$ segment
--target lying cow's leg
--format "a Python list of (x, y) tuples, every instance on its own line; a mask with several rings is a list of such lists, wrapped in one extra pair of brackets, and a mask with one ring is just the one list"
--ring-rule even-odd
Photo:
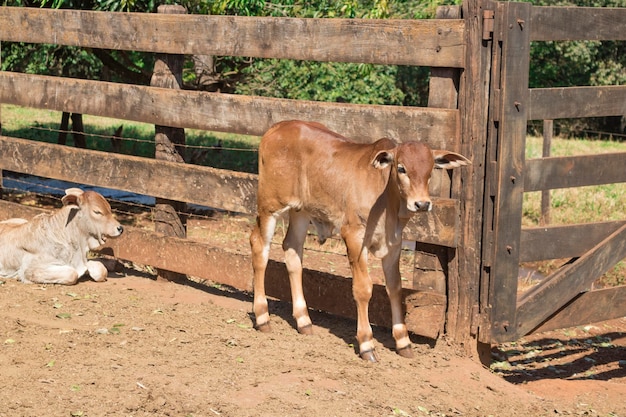
[(94, 281), (99, 282), (103, 282), (107, 280), (108, 271), (104, 265), (100, 262), (91, 260), (87, 262), (87, 270), (90, 276)]
[(271, 331), (268, 304), (265, 291), (265, 275), (269, 257), (270, 245), (274, 232), (276, 224), (276, 218), (272, 215), (257, 215), (257, 222), (250, 236), (250, 241), (254, 274), (253, 280), (254, 292), (253, 309), (255, 316), (255, 327), (259, 330), (265, 332)]
[(30, 263), (24, 271), (24, 277), (23, 282), (29, 283), (48, 284), (54, 284), (75, 285), (79, 277), (78, 272), (72, 267), (68, 265), (56, 263), (56, 265), (52, 259), (41, 259), (39, 262), (35, 261)]
[(401, 245), (396, 247), (389, 247), (390, 251), (386, 256), (382, 258), (382, 266), (385, 277), (386, 289), (390, 300), (392, 316), (392, 332), (396, 345), (396, 351), (399, 355), (409, 358), (413, 357), (413, 352), (411, 348), (411, 343), (405, 323), (402, 302), (402, 294), (401, 277), (399, 267), (399, 259), (401, 251)]
[(372, 296), (373, 286), (367, 267), (368, 250), (362, 245), (362, 238), (358, 236), (359, 231), (350, 233), (342, 230), (342, 236), (346, 244), (348, 256), (353, 277), (353, 294), (357, 307), (357, 340), (359, 344), (359, 350), (361, 358), (373, 362), (378, 362), (378, 356), (375, 351), (372, 329), (369, 320), (368, 310), (369, 302)]
[(285, 261), (289, 276), (292, 297), (293, 311), (293, 316), (296, 321), (298, 331), (302, 334), (312, 334), (312, 326), (303, 292), (302, 281), (302, 268), (303, 247), (310, 221), (308, 215), (304, 212), (290, 211), (288, 231), (283, 242), (283, 249), (285, 253)]

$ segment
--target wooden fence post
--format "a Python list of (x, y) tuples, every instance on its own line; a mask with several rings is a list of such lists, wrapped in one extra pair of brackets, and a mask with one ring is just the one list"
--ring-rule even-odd
[(461, 153), (471, 160), (472, 164), (462, 170), (460, 175), (454, 175), (452, 185), (452, 197), (460, 200), (460, 217), (461, 231), (459, 244), (455, 258), (456, 262), (451, 262), (448, 278), (448, 306), (446, 316), (446, 334), (456, 343), (465, 347), (466, 351), (471, 354), (480, 354), (481, 350), (476, 338), (479, 330), (479, 305), (481, 268), (484, 191), (486, 164), (486, 142), (488, 122), (488, 108), (491, 61), (491, 38), (483, 36), (483, 30), (489, 23), (485, 17), (485, 11), (494, 9), (494, 3), (488, 0), (464, 0), (462, 7), (466, 38), (465, 66), (460, 79), (459, 107), (461, 115)]
[[(543, 136), (542, 157), (550, 157), (550, 152), (553, 133), (553, 120), (543, 120)], [(540, 225), (544, 226), (550, 224), (551, 221), (550, 216), (550, 209), (551, 203), (550, 194), (550, 190), (543, 190), (541, 193), (541, 206)]]
[[(413, 289), (424, 292), (438, 294), (444, 298), (447, 292), (446, 277), (450, 271), (449, 263), (454, 259), (455, 248), (449, 248), (442, 246), (425, 243), (417, 241), (415, 247), (413, 283)], [(451, 109), (458, 109), (458, 94), (460, 70), (456, 68), (432, 68), (429, 84), (429, 92), (428, 107)], [(420, 324), (420, 335), (435, 338), (444, 331), (446, 305), (442, 303), (421, 307), (422, 324)], [(432, 176), (431, 187), (431, 193), (439, 197), (450, 198), (451, 181), (451, 172), (444, 170), (435, 170)], [(461, 19), (461, 6), (438, 6), (436, 13), (436, 19)], [(458, 151), (459, 145), (457, 136), (457, 143), (446, 143), (446, 149)]]
[[(167, 236), (186, 237), (186, 220), (184, 215), (179, 215), (186, 210), (186, 203), (157, 198), (154, 211), (155, 231)], [(185, 145), (185, 132), (183, 128), (177, 128), (155, 125), (155, 159), (184, 163), (183, 155), (184, 151), (181, 145)], [(184, 61), (184, 55), (157, 54), (153, 74), (150, 85), (156, 87), (182, 89), (182, 72)], [(160, 5), (157, 13), (174, 14), (186, 14), (185, 8), (178, 5)], [(159, 269), (157, 277), (175, 281), (186, 280), (186, 275)], [(164, 38), (163, 43), (168, 41)]]

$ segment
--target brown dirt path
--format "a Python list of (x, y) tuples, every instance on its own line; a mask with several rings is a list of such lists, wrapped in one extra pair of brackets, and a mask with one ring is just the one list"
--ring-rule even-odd
[[(83, 281), (73, 287), (26, 285), (6, 279), (0, 286), (0, 416), (345, 416), (539, 416), (572, 415), (626, 416), (626, 380), (624, 337), (625, 321), (618, 321), (586, 331), (612, 335), (611, 340), (587, 350), (592, 343), (564, 344), (566, 353), (552, 353), (549, 349), (560, 349), (544, 342), (566, 334), (558, 333), (513, 345), (495, 348), (499, 366), (496, 374), (440, 340), (436, 345), (416, 338), (415, 359), (402, 359), (391, 350), (392, 342), (388, 329), (374, 329), (382, 362), (372, 365), (359, 359), (353, 347), (355, 322), (314, 312), (315, 336), (300, 336), (293, 327), (288, 303), (272, 302), (274, 333), (264, 334), (253, 330), (249, 314), (251, 305), (248, 295), (200, 285), (189, 286), (157, 281), (128, 270), (130, 275), (112, 274), (106, 283)], [(592, 379), (568, 368), (568, 363), (586, 365), (586, 372), (596, 372), (595, 365), (610, 366), (603, 378)], [(598, 353), (614, 355), (600, 360)]]

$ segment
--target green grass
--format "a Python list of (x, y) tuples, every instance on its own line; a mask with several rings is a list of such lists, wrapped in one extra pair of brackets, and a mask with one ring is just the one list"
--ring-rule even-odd
[[(572, 224), (625, 219), (626, 195), (626, 183), (616, 183), (603, 185), (550, 190), (551, 205), (550, 210), (551, 224), (557, 225), (564, 224)], [(622, 152), (626, 152), (626, 142), (565, 139), (552, 139), (551, 156), (567, 156)], [(523, 226), (534, 226), (539, 225), (541, 214), (541, 192), (524, 193), (523, 220)], [(543, 138), (538, 137), (527, 137), (526, 159), (541, 158)]]
[[(602, 185), (550, 190), (550, 225), (556, 225), (577, 224), (602, 221), (626, 220), (626, 183), (617, 183)], [(552, 139), (550, 156), (569, 156), (621, 152), (626, 152), (626, 142), (593, 140), (559, 139)], [(541, 192), (524, 193), (523, 214), (523, 226), (536, 226), (540, 224), (541, 212)], [(621, 261), (599, 279), (596, 284), (601, 287), (608, 287), (626, 284), (626, 262)], [(539, 137), (527, 137), (526, 159), (541, 158), (543, 138)], [(558, 269), (565, 260), (549, 260), (541, 262), (536, 262), (526, 266), (531, 269), (537, 269), (540, 273), (547, 275)]]
[[(259, 137), (186, 129), (186, 143), (185, 152), (192, 157), (192, 163), (218, 168), (255, 173), (257, 169), (257, 149), (260, 138)], [(119, 127), (123, 124), (121, 153), (146, 157), (154, 157), (155, 148), (154, 143), (155, 130), (154, 125), (87, 115), (83, 115), (83, 122), (88, 149), (112, 151), (111, 138)], [(62, 114), (61, 112), (20, 107), (11, 105), (2, 105), (0, 109), (3, 135), (52, 143), (57, 143)], [(72, 134), (67, 134), (67, 145), (73, 145)]]

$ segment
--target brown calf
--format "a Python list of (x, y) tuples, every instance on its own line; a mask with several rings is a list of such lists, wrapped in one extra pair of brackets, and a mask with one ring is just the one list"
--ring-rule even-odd
[(421, 142), (406, 142), (399, 145), (389, 139), (381, 139), (371, 144), (356, 144), (320, 124), (297, 121), (287, 121), (276, 124), (264, 134), (259, 149), (258, 217), (250, 238), (254, 276), (254, 310), (257, 328), (262, 331), (270, 331), (268, 307), (264, 285), (270, 245), (277, 219), (284, 213), (289, 213), (289, 227), (283, 243), (286, 264), (290, 279), (294, 316), (300, 333), (310, 333), (312, 325), (302, 290), (302, 261), (303, 245), (310, 222), (316, 226), (320, 243), (338, 232), (344, 240), (353, 276), (353, 295), (357, 305), (357, 336), (361, 358), (376, 362), (372, 331), (368, 316), (368, 306), (372, 291), (372, 283), (366, 266), (369, 252), (381, 259), (392, 312), (393, 333), (397, 352), (403, 356), (413, 356), (402, 310), (401, 281), (399, 266), (403, 229), (413, 212), (432, 210), (428, 185), (433, 167), (450, 169), (468, 164), (469, 160), (456, 153), (430, 149)]
[(77, 188), (69, 188), (62, 200), (64, 207), (51, 214), (40, 214), (29, 221), (22, 219), (10, 219), (0, 223), (0, 278), (16, 278), (25, 283), (40, 283), (75, 284), (79, 278), (87, 273), (96, 281), (106, 281), (107, 269), (103, 264), (97, 261), (87, 259), (87, 252), (102, 245), (108, 237), (117, 237), (123, 232), (123, 228), (113, 216), (109, 203), (98, 192), (88, 191), (84, 192)]

